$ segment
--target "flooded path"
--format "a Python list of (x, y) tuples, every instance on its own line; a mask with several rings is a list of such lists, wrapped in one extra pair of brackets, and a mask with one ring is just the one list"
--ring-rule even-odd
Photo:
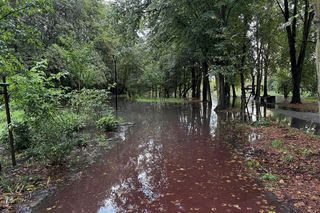
[(199, 104), (173, 105), (165, 105), (133, 103), (121, 106), (119, 115), (127, 121), (136, 123), (126, 135), (124, 141), (115, 146), (104, 158), (100, 163), (83, 172), (80, 179), (65, 187), (54, 196), (46, 200), (41, 207), (33, 212), (83, 213), (112, 213), (117, 212), (121, 213), (132, 212), (142, 213), (163, 212), (199, 212), (203, 213), (214, 212), (222, 213), (227, 212), (235, 213), (248, 212), (268, 212), (273, 208), (277, 213), (286, 212), (270, 201), (266, 193), (261, 190), (259, 183), (247, 176), (243, 171), (242, 163), (233, 153), (229, 143), (237, 143), (229, 139), (242, 137), (238, 136), (232, 137), (232, 131), (228, 130), (227, 123), (206, 107)]

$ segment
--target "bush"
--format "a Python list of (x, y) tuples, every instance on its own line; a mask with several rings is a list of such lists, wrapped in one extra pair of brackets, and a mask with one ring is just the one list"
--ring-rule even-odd
[(117, 123), (116, 119), (113, 114), (109, 113), (107, 115), (103, 117), (99, 120), (97, 122), (97, 126), (98, 128), (103, 130), (106, 131), (112, 131), (116, 129)]
[[(13, 119), (12, 125), (14, 137), (15, 149), (18, 150), (25, 150), (31, 147), (30, 132), (30, 127), (22, 111), (14, 111), (12, 114), (12, 121)], [(5, 114), (1, 114), (0, 116), (4, 122), (0, 124), (0, 142), (6, 145), (8, 145), (8, 130), (6, 122)]]
[(53, 117), (39, 121), (39, 126), (33, 130), (33, 146), (32, 153), (39, 157), (41, 159), (45, 159), (49, 160), (51, 164), (61, 164), (64, 160), (66, 156), (70, 154), (77, 141), (75, 132), (79, 129), (79, 124), (75, 116), (67, 115), (66, 113), (62, 113)]
[(13, 124), (14, 135), (15, 149), (18, 150), (25, 150), (31, 147), (31, 143), (30, 128), (27, 122), (25, 121), (21, 122), (18, 122)]
[(109, 94), (108, 92), (104, 90), (82, 89), (81, 91), (73, 92), (70, 94), (71, 103), (71, 107), (74, 112), (78, 114), (83, 116), (83, 119), (86, 124), (92, 124), (92, 120), (93, 121), (97, 120), (102, 117), (103, 113), (105, 110), (109, 111), (109, 109), (107, 105), (109, 102)]

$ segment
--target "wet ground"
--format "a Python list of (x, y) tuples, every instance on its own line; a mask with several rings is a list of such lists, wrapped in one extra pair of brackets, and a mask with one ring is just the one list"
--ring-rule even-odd
[(166, 105), (133, 103), (121, 105), (119, 115), (125, 119), (135, 123), (123, 141), (117, 145), (96, 165), (83, 172), (80, 179), (69, 184), (52, 197), (44, 201), (43, 205), (32, 212), (88, 213), (139, 212), (143, 213), (162, 212), (219, 212), (268, 212), (273, 208), (277, 213), (285, 212), (279, 204), (273, 202), (270, 196), (261, 189), (259, 183), (244, 173), (242, 164), (234, 154), (230, 144), (237, 141), (229, 141), (233, 133), (225, 122), (226, 116), (219, 117), (205, 106), (198, 104), (174, 105)]
[(280, 107), (277, 105), (271, 105), (265, 106), (253, 101), (248, 104), (248, 108), (246, 108), (246, 112), (248, 119), (248, 121), (253, 122), (260, 120), (266, 117), (274, 120), (277, 122), (285, 124), (293, 128), (299, 129), (306, 132), (317, 135), (320, 135), (320, 113), (308, 112), (297, 111), (296, 109), (292, 109)]

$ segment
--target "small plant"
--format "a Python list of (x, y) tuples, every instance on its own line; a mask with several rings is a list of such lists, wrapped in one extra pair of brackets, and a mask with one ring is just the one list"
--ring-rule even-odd
[(0, 179), (0, 186), (2, 189), (4, 193), (13, 193), (15, 191), (15, 187), (12, 179), (7, 178), (3, 176), (1, 176)]
[(303, 157), (309, 157), (315, 154), (316, 154), (315, 151), (312, 150), (307, 148), (305, 148), (301, 150), (301, 153)]
[(113, 114), (109, 113), (108, 114), (97, 121), (97, 126), (98, 128), (103, 130), (106, 131), (111, 131), (115, 130), (117, 125), (117, 121)]
[(272, 147), (276, 149), (280, 149), (283, 148), (284, 144), (283, 141), (279, 140), (273, 140), (272, 143)]
[(263, 174), (261, 178), (262, 180), (271, 181), (278, 181), (279, 179), (279, 177), (278, 176), (271, 173), (267, 173)]
[(259, 168), (261, 166), (259, 162), (255, 160), (248, 160), (246, 163), (247, 167), (252, 168)]
[(253, 123), (254, 126), (266, 126), (266, 127), (270, 126), (271, 122), (270, 121), (265, 119), (260, 119), (262, 120), (259, 120)]
[(289, 155), (284, 156), (283, 161), (284, 163), (289, 164), (294, 162), (295, 161), (295, 157), (294, 156), (289, 154)]

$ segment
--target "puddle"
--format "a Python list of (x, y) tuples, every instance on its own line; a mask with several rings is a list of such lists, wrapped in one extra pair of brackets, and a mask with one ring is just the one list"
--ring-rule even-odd
[[(252, 212), (267, 212), (274, 209), (277, 213), (287, 212), (264, 192), (258, 182), (243, 173), (242, 163), (235, 159), (230, 147), (229, 141), (240, 137), (227, 127), (225, 120), (236, 118), (238, 114), (219, 114), (219, 116), (205, 105), (196, 104), (174, 105), (165, 105), (132, 103), (124, 104), (120, 105), (119, 116), (135, 124), (130, 130), (128, 134), (122, 137), (124, 141), (118, 144), (104, 157), (102, 161), (83, 172), (81, 178), (67, 185), (55, 195), (44, 201), (42, 205), (32, 212), (57, 212), (61, 213), (80, 212), (90, 213), (139, 212), (145, 213), (162, 212), (229, 212), (233, 213)], [(252, 140), (258, 136), (252, 135)]]

